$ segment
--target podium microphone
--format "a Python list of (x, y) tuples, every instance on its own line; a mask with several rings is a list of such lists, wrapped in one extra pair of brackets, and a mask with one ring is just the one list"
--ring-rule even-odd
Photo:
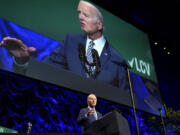
[(91, 76), (92, 76), (92, 70), (91, 72), (90, 68), (88, 68), (87, 69), (86, 64), (90, 66), (91, 66), (87, 60), (86, 56), (85, 49), (84, 45), (81, 43), (79, 43), (78, 46), (79, 59), (80, 59), (82, 66), (87, 73)]
[[(100, 67), (101, 67), (100, 61), (98, 53), (95, 49), (92, 49), (92, 53), (93, 63), (89, 63), (87, 60), (86, 54), (85, 52), (85, 48), (83, 44), (81, 43), (79, 43), (78, 46), (79, 59), (80, 59), (82, 65), (85, 70), (91, 77), (96, 78), (96, 77), (100, 71)], [(96, 73), (92, 74), (91, 66), (92, 67), (94, 66), (96, 67), (95, 72)], [(87, 65), (91, 68), (87, 68), (86, 66)]]
[(80, 42), (78, 46), (79, 58), (81, 62), (83, 67), (85, 68), (86, 59), (85, 52), (85, 48), (83, 44), (81, 43)]
[(100, 71), (101, 65), (98, 53), (95, 49), (92, 49), (92, 51), (93, 63), (96, 68), (96, 71), (94, 76), (96, 77)]

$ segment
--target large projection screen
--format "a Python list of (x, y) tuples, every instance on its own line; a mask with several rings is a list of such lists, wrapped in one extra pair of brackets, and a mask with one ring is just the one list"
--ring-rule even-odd
[[(41, 62), (47, 56), (55, 49), (61, 45), (63, 38), (69, 33), (82, 33), (78, 17), (77, 7), (78, 7), (79, 0), (33, 0), (29, 1), (21, 0), (14, 0), (10, 2), (5, 0), (0, 0), (0, 41), (7, 36), (20, 39), (28, 46), (34, 46), (37, 50), (33, 57)], [(98, 6), (93, 3), (101, 12), (104, 18), (104, 35), (106, 39), (112, 46), (124, 59), (130, 68), (132, 83), (135, 96), (136, 96), (137, 108), (144, 111), (159, 115), (158, 109), (161, 108), (161, 99), (159, 91), (158, 84), (157, 80), (149, 43), (148, 35), (130, 24), (115, 16), (109, 12)], [(0, 68), (4, 70), (13, 71), (13, 60), (12, 56), (8, 53), (6, 49), (1, 47), (0, 50)], [(70, 86), (62, 86), (68, 88)], [(105, 100), (107, 98), (102, 96)], [(121, 105), (125, 103), (120, 102)], [(113, 96), (112, 99), (113, 102)]]

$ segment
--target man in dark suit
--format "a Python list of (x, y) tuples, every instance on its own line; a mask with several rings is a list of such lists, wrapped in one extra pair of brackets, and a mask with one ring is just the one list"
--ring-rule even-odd
[[(128, 84), (126, 70), (124, 66), (124, 60), (114, 48), (108, 43), (103, 35), (103, 28), (104, 24), (103, 17), (100, 11), (94, 6), (88, 2), (84, 1), (80, 1), (78, 7), (78, 16), (81, 28), (86, 34), (73, 34), (75, 35), (70, 34), (66, 36), (60, 46), (48, 56), (45, 59), (45, 61), (57, 66), (71, 71), (83, 76), (95, 79), (112, 85), (118, 87), (123, 90), (128, 89)], [(12, 38), (6, 36), (0, 44), (0, 45), (6, 48), (14, 57), (14, 63), (15, 67), (25, 68), (28, 64), (27, 60), (28, 61), (30, 57), (37, 49), (33, 47), (28, 47), (22, 43), (22, 41)], [(88, 62), (83, 63), (79, 56), (79, 50), (78, 48), (80, 44), (85, 47), (85, 53)], [(95, 49), (97, 52), (99, 58), (100, 56), (100, 64), (93, 66), (88, 66), (93, 63), (92, 49)]]
[[(69, 70), (78, 74), (82, 76), (88, 77), (84, 67), (82, 65), (78, 55), (78, 44), (86, 45), (87, 35), (85, 34), (75, 34), (73, 35), (71, 34), (66, 36), (61, 46), (54, 51), (47, 57), (46, 57), (44, 61), (65, 69)], [(107, 83), (125, 90), (126, 89), (128, 88), (127, 81), (126, 71), (124, 67), (118, 63), (123, 64), (123, 58), (119, 55), (117, 51), (111, 47), (109, 43), (106, 40), (106, 42), (100, 56), (100, 62), (101, 64), (100, 71), (94, 79)]]
[(95, 110), (97, 109), (95, 109), (97, 102), (97, 98), (94, 94), (90, 94), (89, 96), (88, 94), (87, 101), (88, 107), (81, 109), (78, 116), (77, 123), (82, 126), (82, 134), (85, 135), (91, 135), (90, 132), (91, 132), (88, 128), (93, 122), (101, 118), (102, 116), (102, 114)]

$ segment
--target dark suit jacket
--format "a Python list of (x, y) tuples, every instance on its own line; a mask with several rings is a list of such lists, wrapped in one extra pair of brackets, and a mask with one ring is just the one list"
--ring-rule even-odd
[[(79, 58), (78, 45), (81, 44), (86, 45), (87, 35), (85, 34), (69, 34), (67, 35), (66, 35), (63, 41), (58, 48), (53, 51), (48, 57), (46, 57), (44, 61), (65, 69), (69, 70), (82, 76), (86, 76), (86, 73), (84, 68), (83, 67)], [(126, 70), (124, 66), (124, 60), (115, 49), (112, 48), (110, 44), (107, 41), (100, 56), (100, 61), (101, 65), (100, 72), (95, 79), (99, 80), (112, 85), (118, 87), (122, 89), (128, 89), (128, 85), (127, 76)]]
[[(88, 112), (89, 108), (88, 110), (88, 107), (81, 109), (78, 116), (77, 123), (82, 126), (82, 134), (87, 135), (91, 134), (90, 133), (90, 130), (89, 132), (88, 128), (95, 120), (95, 117), (92, 115), (88, 116), (90, 117), (85, 117), (85, 116)], [(98, 119), (100, 119), (102, 116), (102, 114), (97, 111), (96, 111)]]

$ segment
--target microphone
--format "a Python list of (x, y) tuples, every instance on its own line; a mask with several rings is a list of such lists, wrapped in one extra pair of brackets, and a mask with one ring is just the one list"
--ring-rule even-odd
[(85, 48), (83, 44), (81, 43), (80, 42), (78, 46), (79, 58), (83, 66), (84, 68), (85, 66), (86, 59), (85, 52)]
[(95, 75), (96, 77), (97, 75), (100, 71), (101, 64), (100, 61), (98, 53), (95, 49), (92, 49), (92, 53), (93, 61), (94, 66), (96, 66), (96, 70)]
[[(86, 54), (85, 52), (85, 48), (83, 44), (81, 43), (79, 43), (78, 46), (79, 58), (83, 67), (85, 70), (91, 77), (96, 78), (96, 77), (100, 71), (100, 67), (101, 67), (99, 56), (97, 51), (94, 49), (91, 50), (92, 52), (93, 63), (89, 63), (87, 60)], [(94, 66), (96, 67), (94, 75), (92, 73), (91, 67), (92, 67)], [(87, 65), (91, 68), (89, 68), (85, 65)]]
[(82, 65), (86, 72), (87, 72), (90, 76), (91, 72), (86, 66), (86, 64), (90, 65), (89, 64), (86, 57), (85, 48), (83, 44), (81, 43), (79, 43), (78, 46), (79, 59), (80, 59)]
[(97, 66), (101, 67), (100, 61), (98, 53), (95, 49), (92, 49), (92, 51), (93, 63)]

